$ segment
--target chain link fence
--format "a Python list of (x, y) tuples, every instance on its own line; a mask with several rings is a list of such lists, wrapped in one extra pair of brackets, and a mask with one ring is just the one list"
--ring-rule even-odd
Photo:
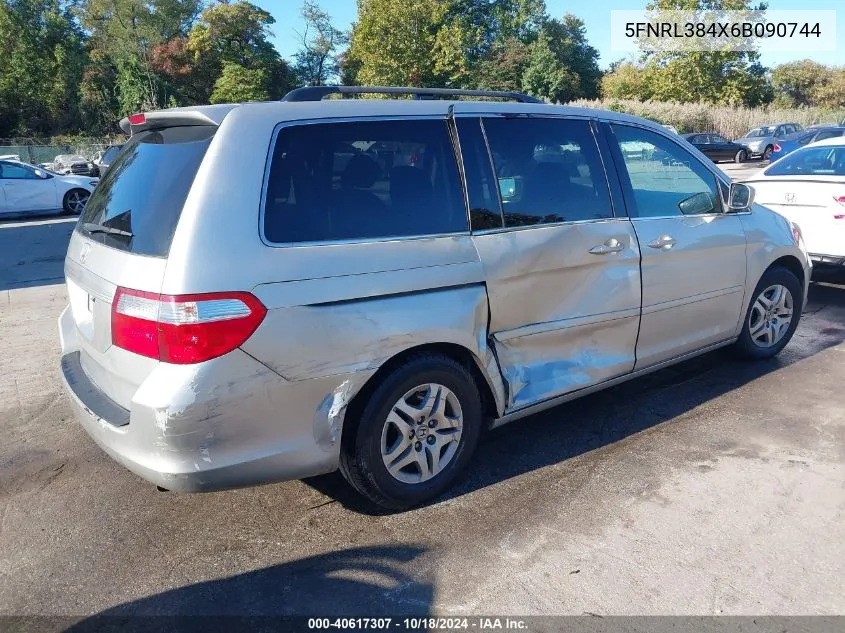
[(19, 157), (21, 161), (36, 165), (43, 163), (52, 163), (57, 155), (64, 154), (78, 154), (90, 160), (100, 151), (104, 151), (110, 144), (125, 142), (124, 138), (91, 138), (80, 137), (76, 138), (26, 138), (0, 139), (0, 156), (9, 155)]

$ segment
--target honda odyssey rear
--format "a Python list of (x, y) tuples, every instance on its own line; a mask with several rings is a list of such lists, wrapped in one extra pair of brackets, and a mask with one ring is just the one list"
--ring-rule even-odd
[[(287, 383), (274, 371), (239, 347), (259, 328), (268, 310), (250, 291), (257, 285), (254, 272), (238, 277), (238, 249), (246, 244), (238, 241), (236, 225), (240, 222), (254, 226), (257, 219), (246, 219), (249, 206), (257, 210), (263, 164), (258, 166), (254, 205), (244, 196), (217, 218), (205, 198), (220, 198), (214, 157), (230, 160), (231, 149), (221, 150), (227, 139), (217, 139), (220, 120), (232, 108), (209, 108), (204, 112), (165, 113), (163, 119), (134, 117), (131, 138), (98, 187), (72, 235), (65, 264), (69, 304), (59, 319), (63, 374), (83, 426), (102, 448), (131, 470), (167, 489), (196, 490), (244, 485), (269, 480), (327, 471), (330, 455), (316, 444), (311, 423), (319, 400), (305, 417), (288, 393)], [(205, 216), (224, 237), (222, 244), (204, 244), (191, 227)], [(183, 268), (186, 264), (203, 272), (203, 279), (190, 278)], [(250, 182), (232, 183), (238, 197)], [(285, 417), (295, 420), (280, 432)], [(262, 247), (257, 235), (250, 248)]]
[[(725, 345), (747, 358), (770, 358), (790, 342), (806, 300), (810, 266), (797, 228), (781, 216), (754, 204), (750, 188), (732, 183), (705, 157), (659, 125), (623, 114), (542, 104), (527, 95), (413, 88), (318, 87), (295, 90), (281, 102), (196, 107), (133, 115), (121, 124), (132, 136), (99, 185), (71, 237), (65, 268), (70, 306), (61, 314), (62, 374), (82, 425), (101, 447), (130, 470), (168, 490), (213, 490), (309, 476), (339, 470), (358, 492), (381, 507), (400, 509), (427, 501), (447, 490), (468, 466), (482, 431)], [(445, 99), (321, 99), (331, 93), (398, 92)], [(465, 96), (506, 99), (515, 103), (458, 100)]]

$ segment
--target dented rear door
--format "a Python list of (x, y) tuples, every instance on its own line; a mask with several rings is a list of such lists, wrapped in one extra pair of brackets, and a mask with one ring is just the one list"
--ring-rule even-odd
[[(641, 305), (640, 250), (631, 222), (625, 217), (615, 217), (609, 184), (590, 120), (577, 118), (497, 117), (480, 120), (470, 118), (459, 121), (459, 134), (467, 173), (474, 241), (484, 267), (490, 306), (490, 333), (508, 390), (508, 413), (633, 371)], [(491, 155), (487, 162), (477, 157), (488, 149)], [(484, 150), (477, 146), (484, 139)]]

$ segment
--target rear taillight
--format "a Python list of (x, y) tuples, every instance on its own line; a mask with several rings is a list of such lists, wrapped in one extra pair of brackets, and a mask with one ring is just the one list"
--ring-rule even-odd
[(175, 364), (197, 363), (221, 356), (237, 348), (251, 336), (266, 315), (266, 309), (256, 297), (246, 292), (229, 292), (186, 295), (162, 295), (123, 288), (118, 288), (113, 301), (111, 317), (112, 343), (119, 347), (144, 356)]
[(773, 151), (776, 152), (780, 152), (782, 148), (777, 144), (776, 143), (773, 147)]
[(128, 122), (132, 125), (141, 125), (145, 123), (145, 113), (139, 113), (137, 114), (133, 114), (128, 116)]
[(834, 196), (834, 200), (840, 204), (844, 206), (845, 206), (845, 196)]

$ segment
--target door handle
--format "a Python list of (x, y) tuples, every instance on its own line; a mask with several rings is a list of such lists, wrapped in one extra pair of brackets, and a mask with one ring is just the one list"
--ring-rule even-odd
[(657, 249), (668, 249), (675, 245), (676, 241), (670, 236), (665, 234), (652, 241), (648, 243), (649, 247)]
[(604, 243), (593, 247), (587, 252), (598, 255), (604, 255), (621, 252), (625, 249), (625, 246), (615, 238), (611, 238)]

